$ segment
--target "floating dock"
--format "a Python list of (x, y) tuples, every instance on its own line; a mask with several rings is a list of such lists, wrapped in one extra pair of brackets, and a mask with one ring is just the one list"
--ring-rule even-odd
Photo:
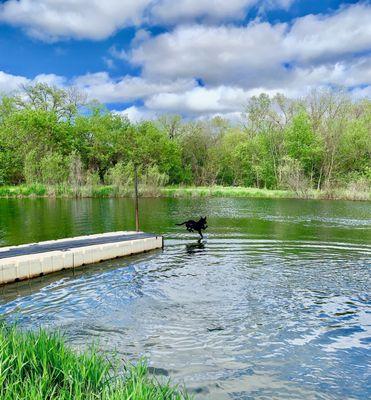
[(0, 284), (8, 283), (40, 276), (61, 270), (79, 267), (85, 265), (134, 254), (145, 252), (163, 247), (163, 237), (142, 232), (126, 231), (114, 232), (54, 240), (16, 246), (6, 247), (0, 247)]

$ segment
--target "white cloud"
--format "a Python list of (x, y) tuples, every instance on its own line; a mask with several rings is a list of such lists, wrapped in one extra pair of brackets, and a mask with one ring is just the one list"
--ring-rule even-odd
[(87, 74), (76, 78), (70, 83), (87, 93), (89, 99), (97, 99), (102, 102), (126, 102), (147, 97), (156, 93), (165, 92), (169, 93), (176, 92), (181, 92), (189, 89), (195, 86), (195, 81), (191, 79), (189, 80), (182, 79), (176, 80), (150, 81), (140, 77), (126, 76), (117, 80), (112, 79), (107, 72), (100, 72), (92, 74)]
[(108, 37), (118, 30), (128, 26), (139, 26), (146, 22), (157, 24), (163, 23), (172, 25), (181, 22), (198, 20), (221, 21), (229, 21), (233, 19), (243, 19), (246, 15), (247, 10), (252, 6), (257, 6), (263, 10), (270, 8), (287, 8), (295, 0), (176, 0), (41, 0), (8, 0), (0, 5), (0, 21), (24, 28), (30, 36), (43, 40), (54, 41), (67, 38), (100, 40)]
[(290, 76), (292, 69), (302, 68), (329, 63), (342, 62), (352, 54), (371, 50), (371, 25), (367, 22), (371, 20), (371, 4), (358, 4), (343, 9), (334, 15), (308, 16), (295, 20), (291, 27), (287, 24), (272, 24), (265, 22), (254, 21), (243, 27), (193, 25), (179, 26), (175, 30), (147, 39), (133, 49), (130, 58), (133, 64), (142, 67), (144, 76), (151, 79), (180, 77), (185, 79), (195, 77), (200, 78), (208, 85), (221, 85), (230, 84), (250, 88), (262, 85), (270, 87)]
[(158, 93), (168, 93), (168, 94), (187, 91), (196, 86), (195, 80), (156, 81), (149, 81), (140, 77), (128, 76), (118, 79), (111, 78), (107, 72), (101, 72), (90, 74), (82, 75), (69, 80), (67, 78), (53, 74), (40, 74), (31, 79), (21, 76), (13, 75), (0, 71), (0, 94), (5, 93), (11, 93), (22, 89), (22, 85), (33, 84), (42, 82), (53, 86), (62, 87), (73, 86), (87, 94), (89, 100), (97, 100), (104, 103), (121, 102), (126, 102), (146, 98)]
[(210, 89), (199, 87), (180, 93), (159, 93), (149, 98), (145, 103), (147, 108), (164, 112), (170, 112), (177, 113), (186, 111), (187, 113), (198, 114), (224, 112), (230, 112), (242, 109), (247, 102), (249, 97), (249, 93), (239, 88), (221, 86), (216, 88)]
[(158, 112), (159, 114), (164, 113), (169, 113), (184, 114), (188, 116), (195, 117), (222, 115), (224, 116), (229, 115), (233, 116), (242, 112), (245, 108), (249, 100), (253, 96), (257, 96), (264, 92), (272, 97), (279, 92), (289, 97), (297, 97), (307, 92), (311, 88), (307, 87), (300, 92), (297, 89), (283, 88), (270, 89), (265, 87), (258, 87), (246, 90), (238, 87), (226, 86), (219, 86), (213, 88), (199, 87), (180, 93), (160, 93), (149, 97), (145, 102), (146, 109)]
[(73, 37), (79, 39), (83, 39), (87, 38), (97, 40), (103, 39), (111, 35), (117, 30), (126, 26), (134, 25), (140, 23), (143, 17), (144, 10), (152, 0), (62, 0), (9, 0), (0, 5), (0, 21), (25, 28), (28, 34), (34, 37), (45, 40), (54, 40)]
[[(132, 106), (120, 111), (113, 111), (114, 113), (128, 117), (130, 121), (135, 123), (148, 120), (153, 120), (157, 118), (164, 113), (159, 111), (149, 109), (144, 106), (136, 107), (138, 106)], [(242, 115), (241, 111), (228, 112), (204, 113), (200, 114), (196, 113), (184, 113), (184, 109), (182, 109), (181, 112), (178, 110), (166, 110), (166, 113), (172, 114), (173, 113), (181, 113), (187, 118), (199, 120), (208, 120), (217, 117), (221, 117), (230, 121), (237, 122), (241, 120)]]
[(214, 21), (224, 21), (230, 19), (243, 19), (247, 8), (257, 3), (257, 0), (184, 0), (180, 1), (168, 0), (164, 0), (155, 4), (152, 10), (152, 17), (155, 21), (174, 24), (175, 23), (192, 21), (198, 18), (203, 17), (208, 20)]
[(228, 120), (234, 123), (238, 123), (242, 121), (243, 117), (243, 113), (240, 111), (235, 111), (237, 112), (216, 113), (204, 114), (194, 118), (197, 120), (212, 120), (213, 118), (220, 117), (226, 120)]
[(52, 74), (38, 74), (32, 81), (32, 83), (43, 83), (47, 84), (51, 86), (57, 86), (61, 87), (66, 85), (68, 80), (64, 77), (58, 75)]
[(138, 121), (144, 119), (152, 119), (163, 113), (178, 113), (191, 118), (209, 118), (218, 115), (234, 120), (244, 109), (249, 99), (263, 92), (271, 96), (280, 93), (292, 98), (304, 96), (314, 89), (331, 87), (335, 86), (344, 87), (349, 90), (353, 98), (371, 98), (371, 59), (364, 57), (353, 62), (346, 62), (303, 68), (296, 68), (270, 85), (256, 85), (251, 88), (229, 85), (221, 85), (210, 87), (204, 87), (196, 86), (196, 82), (192, 80), (162, 81), (152, 81), (139, 77), (126, 76), (117, 80), (113, 79), (105, 72), (83, 75), (70, 80), (53, 74), (36, 76), (33, 80), (20, 76), (14, 76), (0, 71), (0, 93), (10, 93), (19, 89), (24, 84), (43, 82), (63, 87), (74, 86), (85, 92), (90, 100), (96, 99), (102, 102), (124, 103), (136, 100), (143, 100), (144, 106), (132, 106), (118, 113), (125, 113), (133, 121)]
[(8, 74), (2, 71), (0, 71), (0, 95), (3, 94), (9, 94), (20, 89), (22, 85), (28, 84), (29, 80), (23, 76), (19, 76)]
[[(371, 97), (371, 24), (366, 23), (371, 19), (371, 4), (361, 3), (343, 8), (331, 15), (306, 16), (295, 20), (291, 23), (281, 23), (273, 24), (256, 20), (244, 26), (223, 25), (217, 26), (198, 24), (180, 25), (172, 31), (153, 36), (143, 29), (138, 30), (132, 44), (132, 52), (123, 51), (118, 47), (111, 47), (107, 55), (107, 66), (119, 68), (120, 62), (130, 62), (142, 69), (139, 76), (128, 75), (114, 79), (105, 71), (83, 75), (70, 79), (51, 74), (42, 74), (32, 79), (0, 72), (0, 92), (10, 92), (17, 89), (22, 84), (42, 81), (59, 86), (74, 86), (86, 92), (89, 99), (95, 99), (107, 103), (128, 103), (140, 100), (144, 106), (132, 106), (123, 111), (133, 120), (152, 118), (161, 113), (179, 113), (192, 118), (202, 118), (221, 115), (233, 118), (243, 110), (250, 97), (264, 92), (273, 95), (279, 92), (291, 97), (303, 96), (313, 89), (338, 86), (347, 89), (354, 98)], [(202, 15), (202, 8), (210, 0), (200, 0), (197, 4), (192, 0), (181, 0), (178, 8), (196, 6), (197, 10), (192, 15)], [(239, 0), (222, 3), (221, 7), (236, 7), (253, 3)], [(156, 5), (166, 4), (167, 0), (157, 0)]]
[(371, 4), (361, 3), (341, 9), (333, 15), (308, 15), (298, 19), (294, 23), (290, 31), (284, 40), (284, 45), (288, 54), (290, 53), (300, 61), (326, 61), (336, 59), (340, 56), (360, 52), (371, 49)]
[(250, 8), (256, 6), (262, 12), (268, 9), (274, 9), (279, 8), (288, 9), (295, 0), (226, 0), (182, 0), (178, 1), (170, 0), (162, 0), (155, 3), (151, 10), (151, 19), (158, 23), (172, 24), (190, 22), (201, 19), (207, 22), (223, 22), (233, 20), (243, 20), (247, 12)]
[(172, 79), (178, 77), (185, 78), (194, 77), (201, 78), (208, 84), (215, 85), (227, 82), (252, 86), (259, 80), (268, 79), (272, 72), (278, 72), (283, 68), (279, 65), (286, 58), (282, 51), (282, 37), (287, 25), (279, 24), (273, 26), (268, 23), (258, 23), (254, 22), (245, 27), (232, 27), (228, 26), (210, 27), (201, 25), (183, 26), (178, 27), (172, 32), (163, 34), (149, 39), (133, 50), (131, 60), (134, 64), (142, 67), (144, 75), (151, 78), (157, 78), (166, 77)]
[(146, 120), (151, 120), (156, 118), (157, 114), (154, 112), (145, 108), (146, 107), (140, 107), (132, 106), (120, 111), (113, 111), (114, 113), (122, 115), (128, 117), (130, 121), (136, 123), (136, 122), (140, 122)]
[(303, 86), (309, 86), (313, 87), (330, 85), (333, 86), (346, 87), (350, 88), (356, 86), (371, 84), (371, 57), (362, 57), (357, 59), (337, 62), (333, 64), (329, 63), (317, 66), (311, 66), (303, 68), (297, 68), (293, 70), (289, 77), (287, 84), (291, 88)]
[(61, 86), (65, 84), (66, 80), (64, 77), (58, 76), (54, 74), (41, 74), (37, 75), (34, 79), (30, 79), (23, 76), (9, 74), (4, 72), (5, 71), (0, 71), (0, 94), (10, 94), (15, 93), (21, 91), (23, 86), (30, 84), (39, 83), (46, 83), (50, 85)]

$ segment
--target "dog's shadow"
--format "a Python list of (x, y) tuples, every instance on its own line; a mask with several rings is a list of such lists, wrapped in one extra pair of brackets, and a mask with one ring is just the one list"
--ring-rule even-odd
[(199, 250), (201, 250), (205, 249), (205, 242), (200, 239), (195, 243), (192, 243), (186, 244), (186, 252), (189, 254), (195, 254), (199, 252)]

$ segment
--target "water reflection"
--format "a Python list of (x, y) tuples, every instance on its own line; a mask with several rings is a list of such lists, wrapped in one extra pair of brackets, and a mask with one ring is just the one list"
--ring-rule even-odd
[(204, 250), (205, 248), (205, 242), (200, 239), (197, 242), (193, 243), (187, 243), (185, 247), (188, 254), (197, 254), (200, 250)]

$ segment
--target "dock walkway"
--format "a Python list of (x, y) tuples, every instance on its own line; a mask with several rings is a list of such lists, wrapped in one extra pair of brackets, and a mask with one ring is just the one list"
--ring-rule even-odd
[(7, 283), (30, 278), (65, 269), (81, 266), (128, 255), (140, 253), (163, 247), (163, 237), (141, 232), (123, 231), (61, 239), (23, 245), (0, 248), (0, 284)]

